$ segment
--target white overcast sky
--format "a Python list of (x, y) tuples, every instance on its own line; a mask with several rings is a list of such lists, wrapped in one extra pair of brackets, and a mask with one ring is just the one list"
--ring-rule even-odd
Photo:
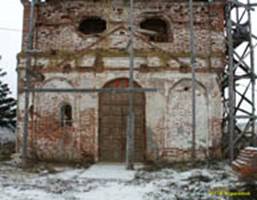
[[(16, 62), (16, 56), (19, 51), (20, 53), (21, 43), (21, 39), (22, 35), (21, 33), (22, 27), (23, 7), (19, 0), (0, 0), (0, 54), (2, 58), (0, 61), (0, 65), (8, 73), (4, 81), (8, 82), (13, 93), (13, 95), (16, 95), (17, 84), (16, 67), (17, 63)], [(253, 27), (255, 35), (257, 35), (257, 10), (253, 14)], [(257, 0), (251, 0), (252, 3), (257, 3)], [(255, 57), (257, 61), (257, 53)]]
[(8, 82), (13, 93), (13, 95), (16, 95), (17, 82), (16, 69), (16, 54), (20, 51), (21, 47), (21, 39), (22, 35), (21, 33), (22, 27), (23, 7), (19, 0), (0, 0), (0, 54), (2, 58), (0, 61), (0, 67), (4, 69), (8, 73), (5, 78), (6, 82)]

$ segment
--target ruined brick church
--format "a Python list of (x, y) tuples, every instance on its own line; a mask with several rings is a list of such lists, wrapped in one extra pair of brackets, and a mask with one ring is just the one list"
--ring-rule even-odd
[[(187, 0), (135, 0), (134, 7), (134, 24), (135, 78), (134, 87), (143, 88), (158, 88), (157, 92), (134, 93), (134, 109), (136, 118), (135, 129), (135, 161), (186, 161), (191, 159), (192, 141), (192, 88), (190, 60), (189, 27), (189, 13)], [(129, 2), (124, 0), (46, 0), (37, 4), (35, 12), (34, 35), (32, 61), (31, 70), (42, 75), (42, 79), (32, 78), (31, 87), (36, 88), (65, 88), (69, 89), (80, 88), (128, 88), (128, 79), (129, 59), (127, 47), (129, 39), (128, 20)], [(51, 161), (80, 162), (90, 159), (94, 161), (124, 162), (126, 150), (126, 130), (128, 106), (128, 93), (40, 93), (32, 92), (30, 96), (28, 149), (30, 158)], [(211, 3), (206, 0), (194, 1), (195, 29), (197, 59), (196, 112), (196, 155), (198, 159), (220, 156), (221, 138), (222, 107), (221, 92), (219, 78), (224, 70), (225, 62), (224, 9), (224, 0), (217, 0)], [(28, 42), (29, 14), (30, 4), (29, 0), (23, 0), (24, 9), (23, 46), (22, 52), (18, 56), (18, 123), (17, 134), (18, 150), (22, 146), (24, 110), (24, 82), (25, 52)]]

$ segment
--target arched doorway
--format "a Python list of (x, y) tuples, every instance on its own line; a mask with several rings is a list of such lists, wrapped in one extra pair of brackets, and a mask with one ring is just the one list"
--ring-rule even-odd
[[(172, 88), (171, 87), (169, 91), (168, 104), (167, 114), (168, 112), (167, 127), (168, 129), (165, 140), (165, 148), (178, 148), (190, 152), (192, 148), (192, 85), (192, 80), (184, 78), (180, 80), (174, 84)], [(209, 118), (207, 93), (204, 85), (196, 80), (196, 85), (195, 89), (196, 93), (196, 125), (197, 123), (195, 136), (196, 148), (198, 150), (204, 148), (208, 148), (209, 128), (208, 123), (209, 125), (208, 118)]]
[[(126, 153), (126, 133), (127, 121), (129, 98), (129, 93), (100, 93), (99, 100), (99, 151), (100, 161), (124, 162)], [(145, 97), (144, 93), (133, 93), (134, 101), (135, 123), (135, 161), (143, 161), (146, 147), (145, 130)], [(107, 83), (103, 88), (124, 88), (128, 87), (129, 83), (127, 78), (119, 78), (121, 79), (116, 79)], [(141, 87), (136, 83), (134, 83), (134, 87)]]

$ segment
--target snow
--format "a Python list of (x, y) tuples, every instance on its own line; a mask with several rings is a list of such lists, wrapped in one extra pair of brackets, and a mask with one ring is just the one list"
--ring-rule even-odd
[(257, 151), (257, 147), (246, 147), (245, 150), (250, 150)]
[(82, 199), (84, 198), (88, 200), (141, 200), (147, 192), (151, 192), (154, 188), (154, 186), (149, 184), (144, 187), (139, 187), (135, 185), (127, 185), (123, 183), (117, 182), (110, 182), (105, 185), (101, 186), (96, 189), (89, 191), (86, 195), (82, 193), (75, 195), (78, 199)]
[(135, 175), (135, 171), (130, 170), (126, 170), (126, 168), (125, 164), (114, 163), (99, 163), (97, 164), (92, 166), (80, 176), (83, 178), (98, 179), (121, 180), (125, 180), (130, 181), (128, 180), (133, 180)]
[(16, 138), (15, 133), (11, 130), (7, 128), (1, 127), (0, 128), (0, 144), (5, 144), (11, 142), (15, 142)]
[(225, 197), (211, 195), (210, 191), (220, 188), (230, 188), (240, 183), (237, 177), (233, 172), (230, 167), (223, 163), (217, 168), (200, 168), (190, 169), (186, 171), (182, 171), (177, 169), (166, 168), (156, 171), (150, 172), (142, 170), (130, 171), (126, 171), (124, 165), (120, 164), (106, 164), (100, 163), (92, 166), (88, 169), (64, 167), (56, 168), (58, 173), (50, 173), (45, 169), (38, 173), (34, 173), (27, 170), (25, 171), (17, 167), (11, 162), (0, 162), (0, 199), (3, 200), (68, 200), (175, 200), (179, 199), (184, 200), (210, 200), (225, 200)]

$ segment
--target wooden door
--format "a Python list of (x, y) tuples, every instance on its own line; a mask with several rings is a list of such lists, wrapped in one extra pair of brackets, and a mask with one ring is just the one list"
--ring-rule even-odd
[[(129, 93), (120, 93), (116, 94), (110, 93), (101, 93), (100, 95), (99, 122), (99, 144), (100, 160), (105, 161), (124, 162), (126, 153), (126, 138), (127, 120), (129, 100)], [(145, 152), (145, 97), (143, 93), (137, 93), (133, 95), (134, 102), (135, 122), (135, 161), (143, 161)], [(106, 84), (105, 88), (123, 88), (128, 87), (128, 79), (117, 79)], [(134, 87), (139, 87), (138, 85), (134, 84)]]

